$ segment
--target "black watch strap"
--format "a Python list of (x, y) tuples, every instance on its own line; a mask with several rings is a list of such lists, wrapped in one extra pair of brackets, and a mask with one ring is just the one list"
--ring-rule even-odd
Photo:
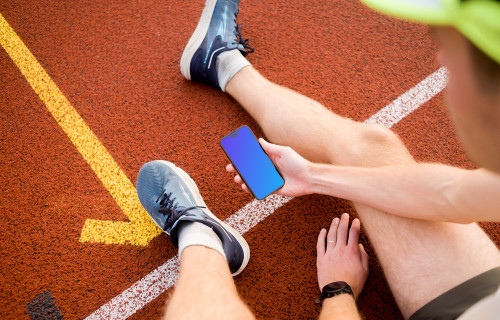
[(316, 300), (316, 303), (320, 304), (321, 307), (323, 305), (322, 304), (325, 299), (333, 297), (337, 295), (346, 293), (351, 295), (354, 299), (354, 293), (353, 293), (351, 288), (346, 282), (342, 281), (336, 281), (338, 282), (333, 282), (324, 286), (320, 295)]

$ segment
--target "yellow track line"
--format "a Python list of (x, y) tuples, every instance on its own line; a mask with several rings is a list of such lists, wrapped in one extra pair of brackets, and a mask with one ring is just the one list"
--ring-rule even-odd
[(0, 13), (0, 44), (9, 55), (60, 126), (87, 162), (131, 222), (87, 220), (82, 230), (80, 241), (100, 242), (118, 244), (123, 244), (127, 243), (144, 246), (161, 232), (150, 219), (138, 200), (135, 188), (113, 158), (77, 112), (19, 37)]

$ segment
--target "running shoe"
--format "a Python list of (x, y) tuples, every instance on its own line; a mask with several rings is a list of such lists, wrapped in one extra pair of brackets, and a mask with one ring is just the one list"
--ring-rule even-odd
[(236, 19), (240, 0), (206, 0), (205, 6), (197, 26), (185, 48), (180, 61), (181, 74), (188, 80), (198, 81), (220, 89), (219, 83), (215, 66), (218, 55), (225, 51), (237, 49), (241, 51), (243, 55), (255, 51), (248, 44), (250, 39), (243, 39), (241, 32), (241, 25), (236, 23)]
[(138, 175), (137, 182), (137, 191), (139, 200), (154, 222), (169, 235), (175, 247), (178, 247), (178, 235), (179, 225), (185, 222), (194, 222), (201, 223), (210, 227), (220, 239), (232, 274), (237, 275), (247, 266), (250, 256), (250, 252), (248, 244), (238, 232), (214, 216), (207, 207), (195, 183), (186, 172), (167, 161), (156, 160), (143, 165)]

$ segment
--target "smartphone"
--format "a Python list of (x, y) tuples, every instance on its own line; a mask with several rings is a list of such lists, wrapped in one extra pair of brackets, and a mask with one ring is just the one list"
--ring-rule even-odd
[(221, 139), (221, 146), (227, 156), (253, 195), (259, 200), (263, 199), (284, 185), (284, 180), (283, 178), (263, 149), (257, 139), (248, 126), (243, 126)]

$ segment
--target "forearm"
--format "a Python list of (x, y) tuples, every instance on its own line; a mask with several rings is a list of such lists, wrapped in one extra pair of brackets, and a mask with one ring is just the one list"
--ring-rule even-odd
[(321, 312), (318, 320), (331, 320), (335, 319), (350, 320), (361, 320), (354, 298), (348, 294), (341, 294), (324, 300)]
[[(493, 194), (485, 195), (479, 190), (483, 187), (479, 180), (484, 177), (475, 178), (482, 173), (436, 164), (414, 164), (380, 167), (375, 168), (343, 167), (329, 165), (311, 164), (310, 169), (310, 186), (312, 193), (317, 193), (331, 195), (367, 205), (388, 213), (412, 218), (463, 223), (479, 220), (486, 217), (491, 218), (497, 208), (496, 203), (492, 202)], [(474, 196), (485, 200), (478, 205), (469, 200), (465, 199)], [(487, 182), (500, 185), (493, 179)], [(473, 209), (483, 209), (484, 212), (479, 212)], [(492, 193), (499, 192), (488, 190)]]

